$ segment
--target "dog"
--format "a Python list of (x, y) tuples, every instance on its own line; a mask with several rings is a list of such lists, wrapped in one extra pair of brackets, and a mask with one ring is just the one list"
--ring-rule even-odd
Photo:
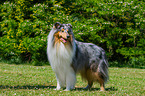
[(95, 81), (99, 82), (100, 84), (100, 91), (104, 91), (105, 89), (105, 84), (108, 79), (109, 79), (108, 72), (108, 66), (109, 66), (105, 51), (100, 47), (91, 43), (86, 43), (80, 42), (76, 40), (72, 31), (72, 25), (70, 24), (62, 24), (58, 22), (56, 22), (53, 26), (53, 27), (48, 36), (47, 45), (47, 53), (48, 59), (52, 68), (56, 75), (57, 83), (57, 85), (56, 90), (60, 90), (62, 88), (66, 87), (65, 91), (67, 91), (71, 90), (75, 88), (76, 78), (76, 73), (80, 73), (81, 77), (86, 80), (87, 80), (88, 84), (85, 88), (86, 89), (90, 89)]

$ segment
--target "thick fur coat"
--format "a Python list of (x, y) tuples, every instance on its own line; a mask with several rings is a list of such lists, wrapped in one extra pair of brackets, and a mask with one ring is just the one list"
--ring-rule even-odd
[(48, 36), (47, 53), (49, 62), (50, 62), (52, 68), (56, 75), (57, 82), (57, 86), (56, 90), (58, 90), (63, 87), (66, 87), (66, 90), (69, 90), (74, 89), (76, 81), (76, 73), (80, 73), (82, 77), (88, 81), (88, 84), (86, 88), (87, 89), (91, 88), (94, 82), (96, 81), (100, 83), (100, 86), (102, 91), (105, 90), (104, 85), (105, 87), (105, 83), (108, 79), (109, 78), (108, 73), (108, 63), (105, 52), (101, 47), (98, 47), (98, 46), (91, 43), (86, 43), (80, 42), (75, 40), (74, 35), (72, 31), (72, 26), (69, 24), (62, 24), (58, 22), (54, 24), (54, 25)]

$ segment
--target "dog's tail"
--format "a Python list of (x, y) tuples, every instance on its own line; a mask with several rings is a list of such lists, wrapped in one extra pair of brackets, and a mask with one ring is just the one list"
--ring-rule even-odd
[(102, 56), (100, 57), (102, 57), (99, 64), (98, 69), (99, 67), (99, 71), (101, 74), (101, 76), (106, 83), (109, 78), (108, 73), (108, 68), (109, 64), (107, 58), (105, 51), (102, 49)]

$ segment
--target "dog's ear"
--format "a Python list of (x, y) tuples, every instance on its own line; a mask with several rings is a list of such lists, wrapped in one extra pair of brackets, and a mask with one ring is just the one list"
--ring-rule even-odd
[(54, 28), (58, 29), (60, 27), (61, 23), (57, 22), (56, 22), (53, 27)]
[(67, 25), (71, 27), (69, 28), (72, 28), (72, 25), (70, 24)]

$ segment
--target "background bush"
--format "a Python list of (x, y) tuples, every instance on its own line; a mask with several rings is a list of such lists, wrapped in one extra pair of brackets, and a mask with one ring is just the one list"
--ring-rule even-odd
[(145, 13), (144, 8), (145, 2), (142, 0), (102, 0), (42, 0), (41, 1), (37, 0), (2, 0), (0, 4), (0, 60), (4, 60), (9, 61), (13, 63), (32, 62), (36, 65), (42, 65), (38, 62), (47, 62), (46, 50), (47, 40), (47, 36), (49, 33), (53, 24), (56, 22), (67, 23), (71, 23), (73, 27), (73, 31), (77, 40), (85, 42), (91, 42), (95, 44), (100, 46), (106, 50), (108, 56), (108, 60), (115, 63), (110, 63), (110, 66), (122, 66), (141, 67), (145, 67)]

